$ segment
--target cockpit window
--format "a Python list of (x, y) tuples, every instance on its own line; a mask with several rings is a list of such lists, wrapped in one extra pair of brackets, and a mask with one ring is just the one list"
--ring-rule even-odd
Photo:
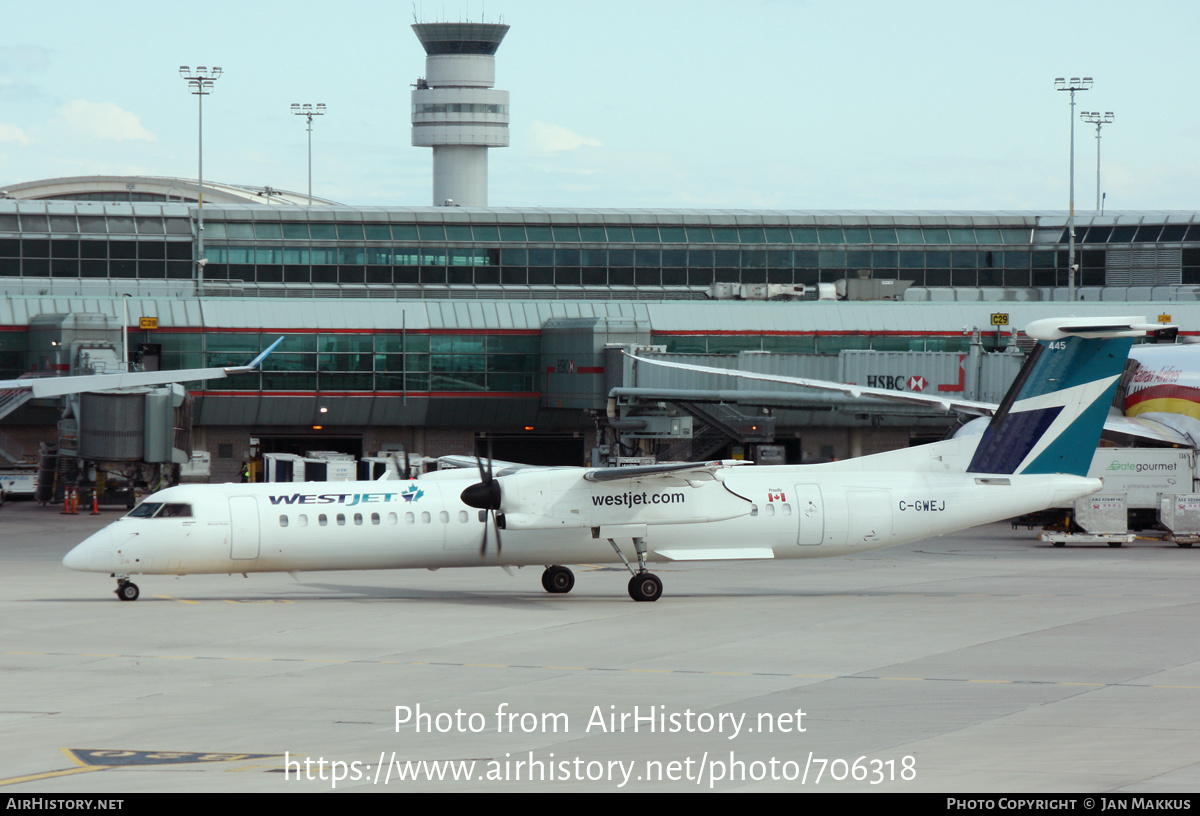
[(177, 503), (159, 503), (143, 502), (126, 516), (130, 518), (192, 518), (191, 504)]

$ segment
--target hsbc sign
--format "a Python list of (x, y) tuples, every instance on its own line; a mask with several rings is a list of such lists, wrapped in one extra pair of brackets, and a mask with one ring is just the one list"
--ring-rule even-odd
[(964, 393), (966, 382), (966, 354), (957, 352), (902, 352), (855, 350), (845, 350), (839, 354), (838, 378), (841, 383), (859, 385), (891, 392), (932, 395), (933, 394)]
[(928, 379), (920, 375), (905, 376), (901, 375), (867, 375), (866, 380), (867, 387), (900, 391), (921, 392), (927, 389), (929, 385)]

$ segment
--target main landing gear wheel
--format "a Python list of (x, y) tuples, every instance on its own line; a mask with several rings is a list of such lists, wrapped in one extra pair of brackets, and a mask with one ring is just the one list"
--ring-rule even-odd
[(568, 567), (554, 565), (546, 568), (542, 575), (542, 585), (547, 592), (554, 594), (564, 594), (570, 592), (574, 585), (575, 580), (572, 572)]
[(136, 584), (128, 581), (120, 581), (115, 592), (121, 601), (134, 601), (138, 599), (140, 592)]
[(628, 587), (629, 594), (632, 599), (639, 602), (653, 602), (658, 600), (662, 593), (662, 581), (655, 575), (648, 572), (643, 572), (633, 576), (630, 581)]

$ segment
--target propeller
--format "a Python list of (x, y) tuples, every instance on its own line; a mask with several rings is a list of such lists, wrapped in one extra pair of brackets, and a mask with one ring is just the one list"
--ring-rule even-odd
[(401, 467), (399, 460), (394, 452), (391, 457), (396, 467), (397, 475), (400, 480), (409, 480), (412, 478), (409, 457), (407, 449), (402, 449), (403, 457), (403, 467)]
[[(502, 545), (500, 532), (502, 525), (498, 512), (501, 506), (502, 497), (500, 485), (493, 474), (492, 441), (488, 438), (487, 465), (486, 472), (482, 460), (476, 455), (481, 481), (468, 487), (461, 492), (460, 497), (464, 504), (481, 510), (490, 514), (495, 533), (497, 555), (501, 553)], [(485, 516), (480, 549), (480, 556), (484, 557), (487, 553), (488, 527)]]

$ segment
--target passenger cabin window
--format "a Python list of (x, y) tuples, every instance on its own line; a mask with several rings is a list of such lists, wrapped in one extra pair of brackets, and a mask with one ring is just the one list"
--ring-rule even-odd
[(279, 515), (279, 526), (286, 528), (289, 523), (289, 518), (285, 515)]

